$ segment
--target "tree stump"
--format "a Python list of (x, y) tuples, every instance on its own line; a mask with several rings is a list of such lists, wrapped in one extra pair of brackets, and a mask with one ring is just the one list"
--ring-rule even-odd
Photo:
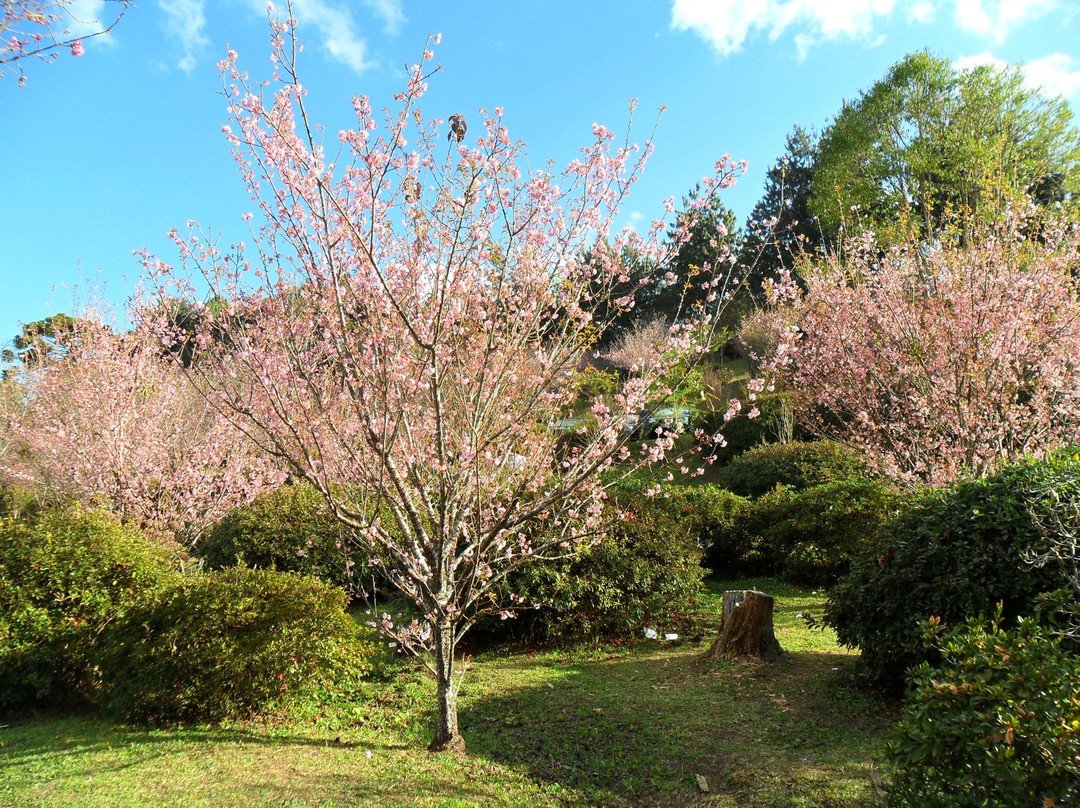
[(774, 635), (773, 620), (774, 597), (769, 594), (754, 590), (735, 590), (723, 592), (723, 618), (719, 633), (706, 655), (709, 660), (724, 658), (730, 660), (751, 657), (771, 662), (778, 661), (784, 653)]

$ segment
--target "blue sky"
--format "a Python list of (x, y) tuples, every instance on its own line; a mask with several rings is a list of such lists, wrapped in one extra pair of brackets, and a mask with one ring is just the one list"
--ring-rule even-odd
[[(723, 153), (750, 161), (750, 172), (724, 199), (742, 222), (761, 193), (764, 173), (782, 152), (785, 137), (795, 124), (819, 128), (905, 54), (923, 47), (963, 65), (978, 61), (1023, 62), (1030, 82), (1069, 99), (1075, 111), (1080, 99), (1080, 0), (468, 0), (294, 0), (305, 49), (300, 68), (315, 119), (325, 123), (329, 141), (351, 122), (350, 97), (364, 92), (380, 107), (402, 86), (402, 64), (418, 60), (428, 32), (444, 34), (435, 59), (443, 66), (422, 106), (429, 117), (503, 106), (512, 135), (527, 141), (533, 165), (566, 163), (587, 140), (594, 120), (621, 132), (630, 96), (641, 99), (634, 126), (638, 140), (647, 137), (657, 108), (667, 105), (656, 138), (656, 154), (623, 211), (626, 223), (658, 216), (663, 198), (684, 195)], [(266, 7), (262, 0), (142, 0), (107, 37), (89, 38), (81, 58), (62, 53), (53, 64), (25, 61), (26, 87), (9, 75), (0, 79), (0, 342), (25, 322), (72, 308), (73, 286), (85, 300), (93, 287), (117, 305), (131, 293), (140, 272), (131, 251), (146, 247), (168, 262), (176, 257), (166, 232), (193, 219), (236, 240), (247, 232), (240, 216), (251, 208), (220, 128), (227, 120), (215, 64), (229, 45), (253, 77), (269, 76)], [(108, 12), (103, 0), (77, 0), (76, 15), (85, 22)]]

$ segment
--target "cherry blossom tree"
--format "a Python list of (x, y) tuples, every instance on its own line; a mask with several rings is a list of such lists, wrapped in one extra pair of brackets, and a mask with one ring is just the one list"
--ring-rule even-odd
[[(461, 749), (456, 699), (464, 669), (455, 662), (455, 646), (480, 614), (497, 612), (508, 618), (520, 604), (495, 602), (497, 585), (520, 563), (572, 553), (599, 535), (608, 474), (661, 462), (673, 448), (680, 425), (644, 444), (629, 446), (625, 424), (643, 409), (661, 406), (677, 381), (671, 372), (712, 347), (712, 325), (725, 293), (725, 278), (706, 266), (694, 282), (708, 289), (709, 305), (669, 329), (615, 393), (596, 400), (572, 450), (559, 452), (555, 421), (566, 416), (578, 393), (574, 381), (614, 315), (634, 306), (634, 289), (610, 299), (626, 278), (622, 258), (629, 250), (663, 263), (694, 226), (692, 209), (664, 236), (668, 223), (658, 218), (645, 236), (612, 228), (620, 205), (651, 151), (594, 124), (590, 142), (564, 170), (528, 169), (523, 144), (510, 139), (499, 108), (447, 120), (425, 118), (417, 106), (435, 69), (430, 48), (407, 72), (407, 86), (380, 118), (365, 96), (352, 99), (356, 128), (339, 132), (335, 149), (308, 118), (305, 90), (297, 78), (293, 22), (273, 22), (275, 75), (270, 82), (249, 82), (232, 51), (220, 65), (232, 120), (225, 129), (257, 209), (250, 246), (221, 247), (195, 230), (174, 236), (181, 262), (175, 269), (146, 254), (146, 271), (164, 296), (184, 295), (196, 307), (205, 281), (215, 305), (200, 318), (193, 377), (226, 418), (323, 494), (335, 514), (370, 550), (385, 574), (419, 609), (411, 624), (382, 617), (381, 628), (424, 658), (438, 685), (433, 750)], [(703, 184), (700, 206), (733, 181), (738, 166), (724, 157)]]
[(25, 85), (26, 77), (20, 62), (31, 57), (46, 60), (53, 60), (59, 51), (67, 49), (72, 56), (82, 56), (85, 51), (83, 40), (109, 33), (133, 4), (131, 0), (100, 0), (95, 4), (104, 9), (108, 7), (110, 13), (103, 18), (83, 19), (84, 9), (92, 12), (93, 6), (74, 0), (3, 0), (0, 4), (3, 13), (0, 19), (0, 78), (10, 71), (16, 75), (20, 86)]
[(801, 400), (800, 415), (818, 432), (859, 448), (882, 471), (907, 484), (943, 484), (963, 474), (983, 476), (1001, 464), (1080, 440), (1080, 296), (1076, 229), (1047, 227), (1036, 240), (1019, 234), (1031, 225), (1005, 223), (967, 247), (895, 248), (883, 253), (868, 239), (804, 273), (805, 293), (787, 275), (772, 289), (781, 306), (771, 317), (777, 346), (767, 364), (775, 379), (794, 390)]
[(196, 543), (202, 531), (234, 507), (250, 500), (268, 485), (280, 483), (283, 477), (184, 377), (185, 371), (146, 333), (116, 334), (91, 318), (74, 319), (64, 338), (63, 355), (28, 369), (7, 384), (20, 383), (20, 405), (5, 407), (6, 435), (11, 446), (0, 455), (0, 479), (17, 482), (53, 496), (107, 506), (125, 520), (167, 532), (186, 545)]

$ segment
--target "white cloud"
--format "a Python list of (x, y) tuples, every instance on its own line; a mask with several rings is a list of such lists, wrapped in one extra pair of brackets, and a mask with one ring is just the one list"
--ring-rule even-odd
[[(1049, 96), (1059, 95), (1069, 99), (1077, 97), (1080, 93), (1080, 60), (1065, 54), (1057, 53), (1020, 65), (1024, 78), (1024, 83), (1027, 88), (1040, 91)], [(1008, 62), (995, 56), (990, 51), (957, 59), (952, 65), (958, 69), (969, 69), (982, 65), (989, 65), (999, 70), (1009, 67)]]
[(1028, 86), (1039, 88), (1048, 95), (1060, 95), (1068, 99), (1077, 98), (1080, 94), (1080, 60), (1065, 54), (1057, 53), (1040, 59), (1028, 62), (1023, 66)]
[(385, 31), (392, 35), (398, 34), (403, 24), (407, 21), (402, 10), (401, 0), (364, 0), (364, 5), (371, 9), (383, 22)]
[(204, 0), (159, 0), (159, 6), (167, 16), (166, 30), (179, 40), (184, 54), (177, 66), (187, 73), (196, 68), (198, 53), (210, 43), (203, 33), (206, 23), (204, 11)]
[(1000, 44), (1015, 27), (1040, 18), (1062, 6), (1062, 0), (672, 0), (671, 27), (677, 30), (691, 30), (710, 43), (719, 55), (727, 56), (739, 51), (751, 36), (764, 32), (774, 41), (790, 31), (801, 59), (810, 47), (821, 42), (840, 39), (877, 41), (881, 35), (876, 28), (896, 11), (904, 11), (907, 23), (926, 24), (934, 20), (938, 12), (951, 7), (956, 25), (966, 32), (988, 37)]
[(992, 37), (997, 44), (1004, 42), (1010, 32), (1018, 26), (1035, 20), (1060, 7), (1060, 0), (957, 0), (956, 5), (955, 20), (958, 27), (967, 32)]
[(909, 12), (908, 17), (909, 21), (924, 24), (931, 22), (936, 14), (937, 7), (933, 0), (916, 0)]
[[(318, 41), (332, 58), (344, 64), (359, 74), (373, 66), (367, 59), (367, 44), (358, 34), (354, 18), (346, 3), (334, 3), (327, 0), (292, 0), (293, 17), (297, 20), (300, 37), (307, 42)], [(383, 18), (385, 24), (390, 25), (393, 18), (391, 9), (397, 6), (396, 0), (371, 0), (380, 7), (385, 7), (384, 12), (392, 16)], [(266, 0), (251, 0), (250, 4), (265, 15)], [(305, 32), (315, 28), (316, 36)], [(382, 17), (383, 11), (377, 11)]]
[(795, 35), (800, 54), (819, 41), (841, 38), (864, 38), (871, 34), (876, 18), (891, 13), (898, 0), (831, 0), (827, 3), (810, 0), (673, 0), (671, 27), (680, 30), (692, 30), (707, 40), (720, 55), (725, 56), (739, 51), (752, 33), (763, 31), (774, 41), (790, 29), (799, 29)]
[(953, 62), (953, 67), (958, 70), (968, 70), (979, 66), (988, 65), (1000, 70), (1008, 67), (1008, 62), (997, 57), (988, 51), (977, 54), (959, 58)]

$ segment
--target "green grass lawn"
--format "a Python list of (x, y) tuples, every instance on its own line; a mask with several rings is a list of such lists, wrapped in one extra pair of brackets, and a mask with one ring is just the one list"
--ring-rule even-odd
[[(425, 751), (434, 684), (404, 661), (383, 681), (361, 683), (351, 692), (329, 692), (256, 720), (223, 726), (146, 728), (124, 726), (93, 717), (55, 716), (0, 720), (0, 794), (1, 806), (530, 806), (831, 806), (868, 806), (878, 804), (869, 775), (881, 761), (883, 741), (894, 716), (859, 692), (852, 681), (852, 655), (837, 646), (831, 632), (810, 630), (796, 613), (821, 613), (822, 595), (769, 581), (713, 583), (707, 608), (715, 614), (722, 589), (757, 586), (777, 595), (776, 634), (787, 653), (779, 665), (701, 662), (704, 647), (649, 643), (541, 651), (514, 650), (482, 655), (470, 662), (461, 697), (461, 726), (470, 751), (466, 757), (432, 756)], [(696, 775), (705, 777), (710, 792), (701, 791)]]

